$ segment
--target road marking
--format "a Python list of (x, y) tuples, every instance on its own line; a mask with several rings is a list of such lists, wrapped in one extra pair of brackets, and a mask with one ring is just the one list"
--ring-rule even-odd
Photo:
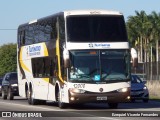
[[(44, 108), (44, 106), (42, 107), (39, 106), (25, 105), (14, 103), (7, 103), (7, 106), (8, 105), (12, 105), (20, 107), (24, 108), (23, 107), (29, 108), (33, 108), (33, 106), (36, 110), (37, 108), (40, 113), (39, 109), (40, 111), (42, 109), (43, 110), (50, 111), (54, 111), (52, 110), (57, 111), (64, 111), (68, 113), (77, 114), (80, 116), (85, 116), (90, 117), (88, 116), (92, 117), (95, 117), (103, 119), (112, 120), (121, 120), (116, 118), (110, 117), (102, 117), (90, 114), (81, 113), (77, 113), (80, 111), (76, 111), (74, 112), (73, 110), (73, 112), (66, 110), (62, 109), (64, 110), (57, 108), (59, 109), (50, 108), (52, 109), (48, 108)], [(0, 103), (5, 104), (6, 104), (6, 102), (4, 102), (0, 101)]]
[[(34, 107), (34, 108), (39, 110), (39, 109), (42, 109), (48, 111), (48, 110), (53, 111), (54, 110), (54, 111), (62, 111), (62, 110), (61, 110), (60, 109), (58, 110), (58, 109), (53, 109), (54, 108), (50, 109), (50, 108), (44, 108), (45, 107), (33, 106), (33, 105), (22, 105), (22, 104), (17, 104), (17, 103), (7, 103), (7, 105), (10, 104), (10, 105), (21, 106), (21, 107), (33, 108)], [(6, 102), (2, 102), (0, 101), (0, 103), (2, 103), (2, 104), (6, 104)], [(64, 111), (64, 110), (63, 111)]]

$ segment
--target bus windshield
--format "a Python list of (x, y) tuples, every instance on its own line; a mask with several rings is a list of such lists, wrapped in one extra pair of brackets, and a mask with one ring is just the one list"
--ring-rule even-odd
[(111, 41), (115, 42), (120, 41), (127, 41), (127, 37), (125, 25), (124, 19), (122, 15), (113, 16), (109, 15), (102, 15), (96, 16), (98, 15), (93, 16), (75, 15), (73, 16), (67, 16), (67, 40), (71, 42), (102, 42)]
[(74, 51), (70, 51), (70, 55), (71, 65), (69, 69), (69, 81), (72, 82), (111, 82), (124, 81), (128, 81), (130, 78), (130, 55), (128, 50), (121, 50), (117, 49), (119, 50), (85, 50), (77, 51), (79, 50)]

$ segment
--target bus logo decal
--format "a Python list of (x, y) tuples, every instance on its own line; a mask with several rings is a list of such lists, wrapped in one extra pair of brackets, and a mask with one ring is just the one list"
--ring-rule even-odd
[(90, 48), (99, 48), (97, 47), (106, 48), (106, 47), (109, 48), (110, 46), (110, 44), (102, 43), (97, 43), (93, 44), (91, 43), (89, 44), (88, 44)]
[(95, 47), (110, 47), (110, 44), (105, 44), (99, 43), (101, 44), (94, 44)]
[(88, 47), (93, 48), (93, 44), (92, 43), (88, 45), (90, 46)]
[(42, 46), (29, 46), (28, 53), (29, 51), (29, 56), (40, 55), (41, 47)]
[(103, 88), (100, 88), (99, 91), (102, 92), (103, 92)]
[(100, 81), (100, 75), (95, 75), (94, 78), (95, 81)]

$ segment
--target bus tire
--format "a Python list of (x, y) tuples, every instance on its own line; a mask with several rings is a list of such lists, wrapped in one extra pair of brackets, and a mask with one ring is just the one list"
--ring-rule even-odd
[(118, 103), (108, 103), (109, 107), (109, 108), (114, 109), (118, 108)]
[(38, 104), (38, 100), (34, 99), (33, 96), (33, 90), (31, 90), (31, 95), (30, 96), (31, 100), (30, 98), (31, 102), (31, 105), (37, 105)]
[(7, 99), (7, 95), (6, 95), (4, 90), (2, 88), (2, 99), (5, 100)]
[(31, 104), (31, 96), (30, 98), (31, 94), (30, 96), (30, 91), (31, 90), (27, 89), (27, 96), (28, 104)]
[(13, 100), (14, 99), (14, 95), (13, 94), (11, 88), (8, 88), (7, 99), (9, 100)]
[(45, 105), (46, 105), (46, 100), (38, 100), (38, 103), (36, 104)]
[(57, 97), (58, 101), (58, 107), (62, 109), (65, 108), (66, 108), (66, 103), (61, 102), (60, 94), (60, 90), (58, 90), (58, 96), (57, 94), (58, 99)]
[(27, 91), (27, 95), (28, 103), (31, 105), (36, 105), (38, 101), (37, 100), (33, 98), (33, 96), (32, 87), (29, 91), (29, 88)]

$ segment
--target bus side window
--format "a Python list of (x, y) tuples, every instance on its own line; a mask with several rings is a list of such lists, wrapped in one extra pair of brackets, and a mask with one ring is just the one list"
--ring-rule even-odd
[(51, 71), (52, 66), (51, 63), (51, 58), (50, 57), (46, 57), (45, 59), (44, 57), (45, 63), (45, 68), (44, 66), (45, 72), (45, 76), (48, 77), (52, 76), (50, 71)]
[(52, 27), (51, 25), (52, 29), (52, 30), (50, 34), (52, 40), (53, 38), (54, 42), (57, 38), (57, 34), (56, 23), (56, 19), (53, 19), (52, 22)]
[(56, 77), (58, 73), (58, 60), (57, 56), (55, 56), (53, 64), (53, 76)]
[(25, 31), (21, 31), (20, 34), (20, 43), (21, 45), (25, 45)]
[(18, 47), (22, 46), (21, 45), (21, 32), (19, 32), (18, 35)]

